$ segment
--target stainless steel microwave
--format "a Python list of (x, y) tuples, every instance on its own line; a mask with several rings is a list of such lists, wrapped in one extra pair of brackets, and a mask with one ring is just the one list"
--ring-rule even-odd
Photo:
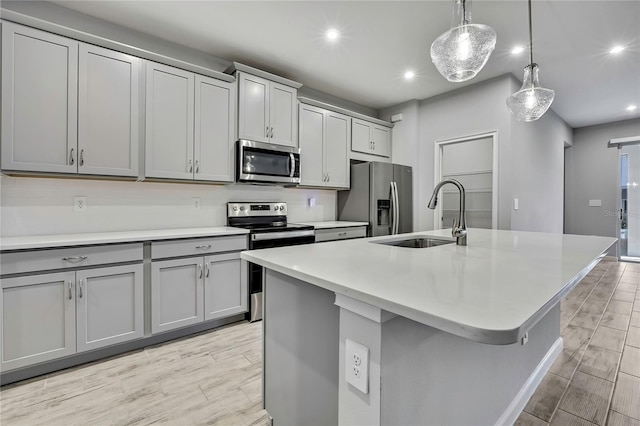
[(296, 185), (300, 183), (300, 149), (280, 145), (244, 140), (240, 139), (237, 143), (237, 181), (249, 183), (272, 183), (290, 185)]

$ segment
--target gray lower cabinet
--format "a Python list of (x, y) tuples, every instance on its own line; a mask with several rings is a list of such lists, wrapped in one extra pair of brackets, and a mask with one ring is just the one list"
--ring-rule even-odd
[(151, 313), (152, 323), (151, 328), (153, 334), (170, 330), (198, 323), (204, 320), (203, 310), (204, 306), (203, 297), (204, 293), (203, 280), (203, 257), (193, 258), (177, 259), (152, 262), (152, 276)]
[(351, 227), (332, 228), (324, 229), (315, 229), (315, 242), (321, 242), (359, 238), (363, 238), (367, 236), (367, 226), (355, 226)]
[(2, 306), (2, 370), (4, 371), (58, 358), (76, 353), (76, 345), (74, 272), (62, 272), (14, 278), (3, 279), (1, 296)]
[(143, 337), (143, 264), (118, 266), (50, 273), (2, 279), (1, 303), (2, 307), (2, 370), (9, 370)]
[(154, 334), (196, 324), (203, 321), (218, 319), (248, 311), (247, 265), (240, 258), (239, 252), (157, 261), (152, 262), (152, 270), (151, 329)]
[(215, 255), (205, 257), (205, 320), (210, 320), (217, 319), (248, 311), (247, 263), (240, 259), (240, 252), (234, 253)]

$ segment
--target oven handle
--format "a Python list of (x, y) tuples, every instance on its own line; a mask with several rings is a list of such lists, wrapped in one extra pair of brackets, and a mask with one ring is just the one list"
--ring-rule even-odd
[(294, 177), (295, 171), (296, 162), (295, 157), (293, 153), (290, 153), (291, 167), (291, 169), (289, 177)]
[(251, 237), (252, 241), (260, 241), (281, 239), (311, 236), (315, 236), (315, 230), (310, 230), (292, 231), (274, 232), (260, 233), (252, 234)]

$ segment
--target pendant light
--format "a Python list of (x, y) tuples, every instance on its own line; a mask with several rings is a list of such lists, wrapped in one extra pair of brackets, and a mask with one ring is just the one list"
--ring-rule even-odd
[(451, 29), (441, 35), (432, 43), (430, 51), (432, 61), (438, 70), (450, 82), (461, 82), (469, 80), (476, 76), (486, 63), (495, 47), (497, 37), (494, 29), (487, 25), (471, 23), (471, 0), (454, 0), (453, 21)]
[(516, 119), (519, 121), (529, 122), (537, 120), (548, 110), (554, 99), (555, 93), (553, 90), (544, 88), (540, 86), (538, 76), (538, 66), (533, 60), (532, 28), (531, 7), (531, 0), (528, 0), (529, 24), (529, 34), (530, 42), (529, 46), (530, 62), (524, 69), (524, 77), (522, 86), (519, 91), (507, 98), (506, 102), (509, 109)]

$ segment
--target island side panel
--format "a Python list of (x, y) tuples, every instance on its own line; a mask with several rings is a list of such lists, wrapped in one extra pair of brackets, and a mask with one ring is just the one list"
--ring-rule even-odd
[(264, 346), (263, 371), (264, 405), (275, 426), (286, 425), (338, 425), (339, 318), (339, 308), (334, 305), (334, 293), (271, 270), (266, 269), (264, 285)]
[[(545, 371), (536, 370), (548, 353), (553, 356), (558, 348), (556, 343), (560, 337), (560, 309), (558, 304), (529, 331), (528, 344), (492, 345), (474, 342), (424, 325), (402, 317), (395, 317), (382, 325), (382, 369), (381, 410), (382, 424), (495, 424), (510, 417), (505, 415), (509, 408), (518, 414), (534, 389), (519, 393), (533, 374), (531, 387), (537, 385), (536, 378), (541, 379)], [(554, 358), (547, 358), (543, 368), (548, 369)], [(514, 401), (519, 396), (524, 401)]]

